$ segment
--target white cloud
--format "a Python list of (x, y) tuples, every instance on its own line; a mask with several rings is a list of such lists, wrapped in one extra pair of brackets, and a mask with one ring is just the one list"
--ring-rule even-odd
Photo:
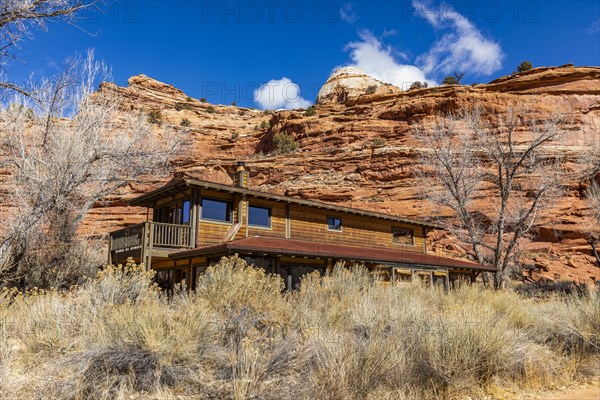
[(599, 32), (600, 32), (600, 19), (598, 19), (590, 24), (586, 30), (587, 33), (591, 35), (595, 34)]
[(346, 48), (350, 50), (350, 56), (355, 66), (374, 78), (394, 85), (404, 89), (408, 88), (410, 84), (416, 81), (425, 81), (431, 86), (436, 85), (435, 81), (426, 78), (425, 72), (419, 68), (413, 65), (407, 65), (399, 63), (394, 56), (394, 53), (391, 47), (384, 47), (378, 38), (368, 31), (359, 32), (360, 41), (349, 43)]
[(282, 77), (280, 80), (270, 80), (269, 82), (262, 84), (259, 88), (254, 91), (254, 102), (258, 104), (261, 109), (290, 109), (305, 108), (311, 105), (311, 102), (301, 97), (301, 91), (298, 85), (286, 77)]
[(341, 20), (347, 23), (352, 24), (358, 20), (358, 18), (352, 7), (353, 7), (352, 4), (348, 3), (343, 5), (339, 8), (339, 13)]
[(501, 68), (504, 55), (499, 44), (490, 39), (484, 37), (480, 31), (465, 17), (446, 4), (442, 4), (437, 10), (433, 10), (425, 3), (413, 0), (413, 5), (418, 15), (422, 17), (436, 29), (447, 31), (432, 47), (427, 53), (418, 57), (416, 62), (427, 74), (440, 73), (463, 72), (474, 75), (490, 75)]

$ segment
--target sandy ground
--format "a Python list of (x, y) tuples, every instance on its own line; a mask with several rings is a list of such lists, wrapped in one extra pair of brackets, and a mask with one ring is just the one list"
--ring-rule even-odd
[(570, 391), (565, 392), (549, 398), (549, 400), (600, 400), (600, 388), (587, 388), (583, 389), (578, 389)]
[(550, 400), (600, 400), (600, 387), (590, 387), (592, 388), (568, 389), (563, 391), (557, 392), (549, 392), (547, 399)]

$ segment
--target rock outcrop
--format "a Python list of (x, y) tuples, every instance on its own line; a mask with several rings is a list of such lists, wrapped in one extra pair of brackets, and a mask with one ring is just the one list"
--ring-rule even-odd
[[(476, 105), (481, 106), (489, 119), (505, 113), (509, 107), (525, 107), (532, 110), (534, 118), (542, 118), (552, 111), (560, 110), (568, 114), (568, 121), (561, 127), (567, 132), (562, 145), (555, 150), (573, 161), (587, 138), (600, 135), (600, 67), (565, 67), (539, 68), (476, 86), (446, 86), (408, 91), (377, 81), (355, 68), (344, 68), (336, 71), (319, 92), (315, 115), (307, 117), (303, 111), (267, 111), (211, 104), (190, 98), (180, 90), (142, 75), (130, 78), (128, 88), (105, 83), (99, 90), (120, 93), (124, 99), (124, 111), (160, 112), (164, 124), (170, 124), (186, 138), (186, 144), (173, 162), (180, 172), (197, 178), (229, 182), (236, 160), (245, 160), (251, 173), (251, 186), (256, 189), (411, 217), (428, 218), (433, 212), (430, 206), (420, 199), (420, 184), (413, 174), (424, 146), (414, 134), (415, 123), (430, 124), (437, 115)], [(600, 279), (600, 269), (594, 265), (586, 239), (592, 221), (578, 182), (572, 181), (567, 187), (564, 195), (535, 228), (536, 235), (521, 244), (525, 251), (524, 262), (535, 267), (534, 278), (585, 280)], [(108, 205), (95, 208), (86, 221), (83, 233), (100, 234), (146, 218), (144, 210), (127, 207), (123, 201), (162, 183), (149, 177), (147, 185), (132, 186), (108, 199)], [(286, 132), (300, 144), (299, 152), (282, 156), (264, 155), (275, 132)], [(443, 232), (433, 232), (429, 238), (431, 251), (460, 257), (466, 254), (460, 244)], [(191, 126), (183, 128), (179, 123), (186, 118)], [(482, 198), (479, 202), (484, 209), (489, 202)]]
[(368, 96), (399, 93), (400, 91), (397, 87), (382, 82), (373, 78), (357, 67), (344, 67), (336, 69), (321, 88), (318, 94), (316, 104), (324, 104), (332, 102), (340, 103), (344, 103), (350, 99), (354, 99), (363, 96)]

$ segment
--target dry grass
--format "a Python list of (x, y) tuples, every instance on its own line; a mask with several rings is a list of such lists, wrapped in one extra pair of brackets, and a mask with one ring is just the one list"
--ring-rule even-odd
[(56, 399), (171, 398), (178, 395), (194, 398), (233, 399), (458, 399), (506, 392), (548, 387), (599, 376), (600, 320), (600, 297), (596, 292), (586, 297), (556, 297), (539, 301), (527, 299), (509, 291), (492, 291), (467, 286), (448, 294), (414, 284), (381, 285), (362, 268), (336, 268), (330, 276), (309, 275), (298, 293), (284, 293), (281, 279), (250, 267), (235, 257), (207, 270), (194, 294), (180, 289), (170, 299), (151, 284), (152, 274), (137, 266), (109, 267), (96, 278), (67, 292), (49, 291), (18, 292), (4, 290), (0, 295), (0, 399)]

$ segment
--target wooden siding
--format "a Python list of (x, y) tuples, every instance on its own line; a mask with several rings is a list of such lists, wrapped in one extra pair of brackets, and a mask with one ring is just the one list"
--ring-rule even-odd
[(211, 244), (217, 244), (222, 242), (225, 236), (232, 225), (231, 223), (224, 223), (201, 220), (200, 219), (198, 229), (198, 245), (201, 246)]
[[(280, 202), (267, 201), (256, 199), (250, 199), (247, 206), (253, 206), (269, 208), (271, 209), (271, 227), (267, 228), (247, 226), (247, 232), (245, 237), (251, 237), (256, 236), (285, 238), (286, 221), (285, 204)], [(245, 221), (246, 225), (248, 220), (247, 214)], [(248, 207), (246, 207), (246, 213), (248, 212)]]
[[(222, 243), (234, 224), (239, 223), (240, 228), (229, 233), (232, 240), (255, 236), (283, 238), (355, 246), (366, 246), (374, 248), (383, 248), (425, 253), (424, 229), (420, 226), (366, 216), (334, 211), (268, 199), (260, 199), (244, 195), (208, 189), (202, 189), (198, 191), (197, 206), (197, 235), (196, 242), (197, 246)], [(202, 198), (218, 199), (228, 201), (233, 204), (232, 222), (218, 222), (202, 220), (200, 202)], [(266, 228), (248, 226), (248, 205), (271, 208), (271, 228)], [(404, 245), (393, 242), (392, 227), (413, 229), (414, 237), (413, 245)], [(327, 221), (328, 216), (342, 219), (342, 231), (334, 231), (328, 230)], [(169, 201), (173, 201), (174, 197), (179, 201), (183, 198), (184, 194), (169, 197)], [(192, 192), (188, 194), (192, 198)], [(163, 200), (159, 203), (167, 203)]]
[[(366, 245), (370, 247), (394, 249), (401, 249), (406, 251), (423, 252), (424, 248), (423, 230), (419, 227), (392, 221), (385, 220), (312, 208), (291, 204), (290, 209), (290, 238), (298, 240), (317, 241), (355, 246), (362, 246)], [(412, 246), (393, 243), (392, 230), (394, 226), (411, 229), (414, 233), (414, 242)], [(327, 217), (336, 217), (342, 219), (342, 231), (329, 231), (327, 224)]]

